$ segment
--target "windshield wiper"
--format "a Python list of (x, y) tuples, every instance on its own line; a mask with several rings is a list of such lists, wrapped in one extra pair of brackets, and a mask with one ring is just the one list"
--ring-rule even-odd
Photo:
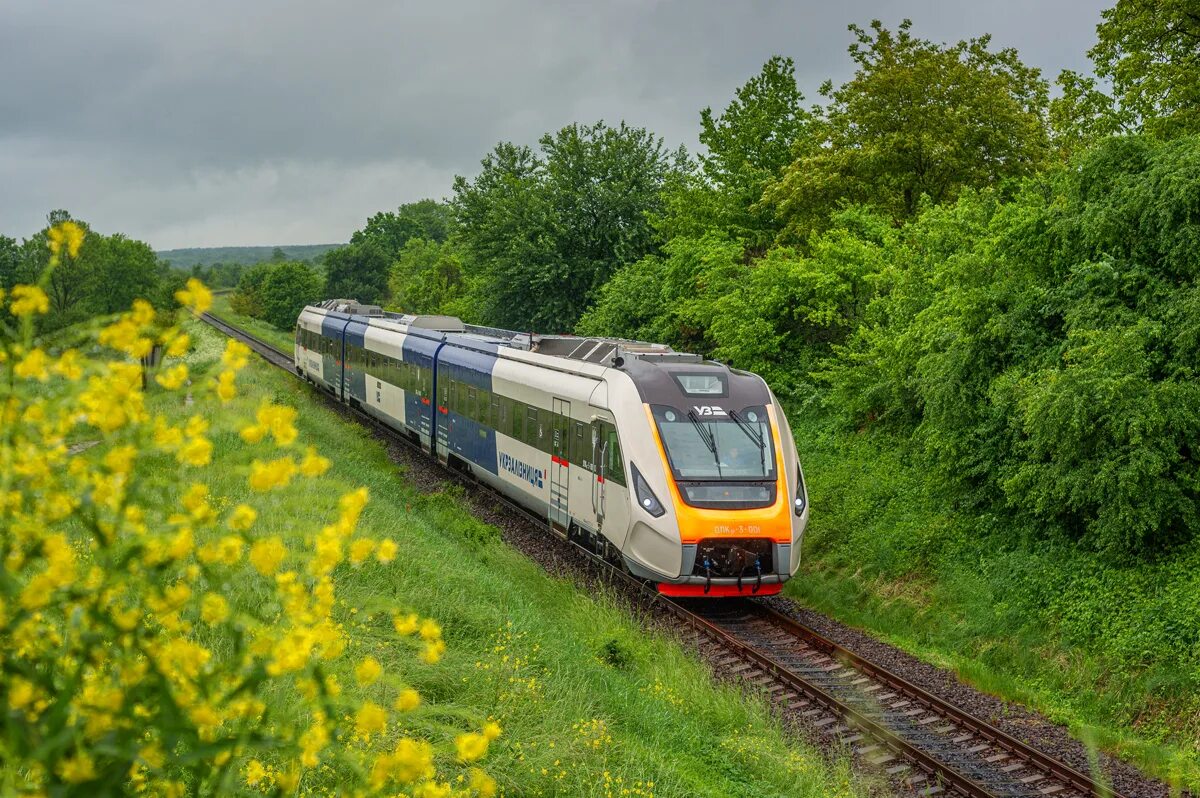
[(729, 410), (728, 414), (734, 421), (748, 438), (752, 440), (758, 447), (760, 454), (760, 471), (764, 476), (766, 475), (765, 452), (765, 442), (763, 437), (760, 432), (744, 420), (741, 417), (735, 410)]
[(718, 476), (721, 476), (721, 466), (715, 439), (711, 430), (707, 429), (705, 425), (701, 422), (694, 411), (688, 411), (688, 418), (693, 424), (705, 445), (713, 455), (717, 468)]

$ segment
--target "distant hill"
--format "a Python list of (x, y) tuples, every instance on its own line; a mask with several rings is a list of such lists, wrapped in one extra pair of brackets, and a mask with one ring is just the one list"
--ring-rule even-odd
[[(243, 247), (220, 247), (186, 248), (158, 251), (157, 254), (160, 259), (167, 261), (175, 268), (188, 269), (196, 265), (207, 265), (215, 263), (231, 263), (252, 264), (271, 259), (276, 246), (245, 246)], [(298, 260), (312, 260), (344, 244), (315, 244), (311, 245), (280, 245), (279, 249), (283, 250), (287, 259)]]

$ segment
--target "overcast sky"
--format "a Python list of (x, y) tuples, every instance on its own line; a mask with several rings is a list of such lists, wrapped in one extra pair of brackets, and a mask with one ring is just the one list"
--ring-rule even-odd
[(1100, 12), (1111, 0), (857, 0), (545, 2), (405, 2), (394, 0), (105, 0), (0, 0), (0, 232), (20, 239), (40, 228), (49, 209), (64, 208), (104, 233), (123, 232), (157, 247), (343, 242), (371, 213), (424, 197), (446, 197), (454, 174), (474, 175), (485, 152), (501, 139), (532, 144), (540, 134), (574, 121), (628, 121), (695, 150), (700, 108), (725, 106), (735, 90), (774, 53), (793, 57), (801, 86), (811, 100), (823, 79), (843, 80), (851, 74), (846, 24), (879, 18), (892, 27), (909, 16), (918, 35), (944, 42), (992, 32), (995, 45), (1017, 47), (1025, 60), (1053, 78), (1061, 68), (1085, 69)]

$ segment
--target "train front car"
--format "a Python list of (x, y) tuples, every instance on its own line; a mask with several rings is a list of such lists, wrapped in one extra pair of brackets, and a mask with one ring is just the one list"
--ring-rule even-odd
[(692, 356), (667, 351), (628, 357), (619, 369), (630, 377), (634, 390), (627, 396), (611, 396), (630, 470), (629, 491), (632, 506), (629, 532), (621, 552), (633, 574), (656, 582), (663, 595), (717, 597), (777, 594), (799, 566), (801, 541), (808, 517), (808, 498), (791, 431), (775, 397), (760, 377)]

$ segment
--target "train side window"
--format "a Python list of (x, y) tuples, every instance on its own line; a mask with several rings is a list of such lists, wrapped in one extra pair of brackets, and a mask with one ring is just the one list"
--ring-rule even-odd
[(607, 461), (605, 471), (607, 479), (623, 486), (627, 485), (625, 477), (623, 457), (616, 429), (612, 424), (605, 423), (604, 428), (607, 434), (608, 443), (607, 452)]
[(538, 444), (538, 412), (536, 407), (526, 406), (525, 413), (525, 433), (522, 439), (525, 443), (536, 447)]
[(571, 463), (580, 463), (588, 467), (591, 466), (589, 453), (590, 441), (585, 424), (580, 421), (571, 421), (571, 435), (568, 458)]
[(463, 408), (464, 413), (469, 417), (477, 420), (477, 415), (476, 408), (478, 400), (477, 389), (472, 386), (466, 386), (466, 391), (465, 402)]
[(498, 394), (490, 393), (489, 411), (488, 426), (494, 429), (499, 429), (502, 423), (501, 400)]

